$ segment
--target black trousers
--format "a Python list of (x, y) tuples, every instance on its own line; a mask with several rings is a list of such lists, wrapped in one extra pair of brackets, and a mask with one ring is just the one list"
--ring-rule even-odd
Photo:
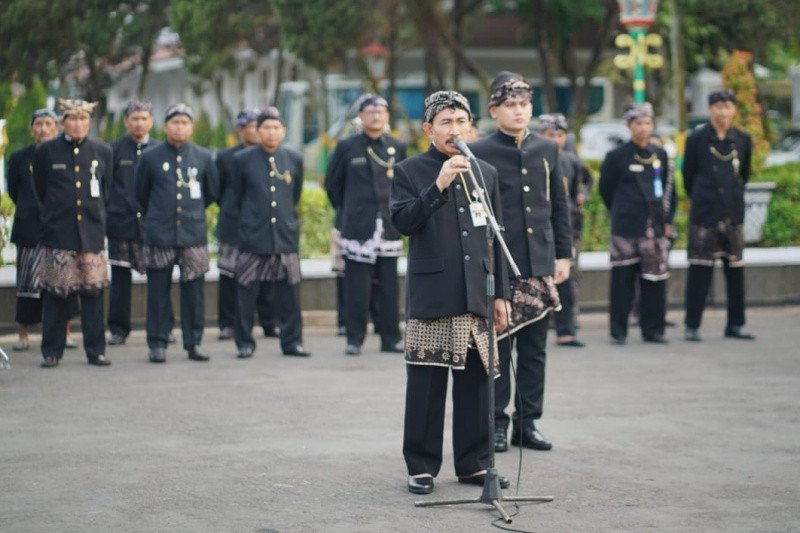
[[(172, 267), (161, 269), (147, 269), (147, 308), (146, 327), (148, 348), (166, 348), (168, 343), (168, 337), (172, 328), (170, 292), (172, 272)], [(180, 281), (180, 316), (183, 346), (186, 349), (202, 344), (204, 321), (204, 277), (186, 282)]]
[[(218, 325), (220, 330), (229, 327), (235, 327), (237, 307), (238, 284), (235, 279), (224, 275), (220, 275), (218, 285)], [(270, 287), (259, 291), (256, 307), (260, 324), (265, 334), (274, 330), (276, 326), (275, 314), (272, 308), (272, 291)]]
[(567, 280), (556, 286), (562, 307), (560, 311), (554, 312), (554, 319), (556, 331), (558, 336), (573, 336), (576, 334), (575, 317), (575, 288), (572, 275)]
[(337, 327), (346, 327), (346, 311), (344, 289), (344, 275), (336, 275), (336, 288), (337, 322)]
[[(132, 283), (132, 268), (115, 265), (111, 265), (111, 279), (109, 293), (108, 328), (111, 333), (127, 338), (131, 330), (131, 305)], [(170, 299), (169, 304), (169, 309), (170, 331), (173, 330), (175, 319)]]
[(545, 379), (546, 349), (547, 334), (549, 321), (547, 316), (517, 331), (511, 338), (507, 337), (498, 342), (500, 367), (501, 376), (495, 381), (495, 428), (504, 430), (508, 428), (510, 420), (506, 410), (510, 402), (512, 376), (510, 367), (513, 345), (516, 344), (517, 357), (516, 370), (516, 394), (514, 400), (515, 411), (513, 419), (516, 427), (525, 427), (542, 416)]
[(639, 320), (642, 337), (648, 339), (663, 336), (665, 325), (666, 303), (666, 280), (658, 281), (646, 280), (640, 276), (640, 264), (616, 266), (611, 267), (610, 302), (610, 335), (616, 339), (626, 339), (628, 331), (628, 321), (632, 304), (635, 286), (638, 281), (640, 291), (639, 310)]
[[(713, 266), (692, 265), (688, 268), (685, 299), (686, 305), (685, 326), (692, 328), (699, 328), (701, 323), (703, 311), (706, 303), (709, 288), (713, 278)], [(723, 259), (723, 269), (726, 281), (727, 317), (727, 327), (736, 326), (743, 326), (745, 322), (744, 269), (740, 267), (730, 267), (728, 259)]]
[(91, 296), (82, 294), (72, 295), (66, 299), (55, 296), (43, 290), (42, 295), (43, 318), (41, 351), (44, 357), (55, 357), (60, 359), (63, 355), (66, 341), (66, 327), (69, 320), (74, 314), (76, 300), (80, 301), (81, 328), (83, 337), (83, 346), (88, 359), (105, 354), (106, 343), (104, 333), (104, 304), (102, 291), (99, 295)]
[[(392, 345), (400, 341), (398, 289), (397, 257), (379, 257), (374, 265), (346, 259), (344, 282), (346, 317), (347, 343), (361, 346), (365, 339), (370, 303), (370, 294), (373, 289), (377, 290), (377, 305), (379, 313), (376, 323), (383, 345)], [(373, 286), (373, 278), (377, 279), (377, 284)]]
[(17, 296), (16, 302), (15, 319), (16, 322), (23, 325), (30, 326), (40, 323), (42, 320), (42, 300), (41, 296), (38, 298), (23, 296)]
[(256, 282), (246, 286), (237, 283), (237, 310), (234, 328), (236, 346), (240, 349), (247, 347), (255, 349), (256, 344), (252, 334), (253, 325), (257, 302), (265, 291), (273, 293), (275, 298), (276, 308), (278, 313), (281, 349), (285, 352), (291, 350), (302, 343), (302, 316), (299, 301), (298, 286), (290, 285), (286, 279), (275, 282)]
[[(409, 475), (428, 474), (437, 476), (441, 467), (444, 424), (449, 368), (439, 366), (407, 365), (407, 382), (404, 427), (403, 452)], [(457, 476), (467, 476), (487, 468), (489, 464), (488, 437), (489, 439), (487, 376), (477, 350), (468, 350), (465, 370), (453, 370), (453, 416), (452, 431), (455, 471)]]

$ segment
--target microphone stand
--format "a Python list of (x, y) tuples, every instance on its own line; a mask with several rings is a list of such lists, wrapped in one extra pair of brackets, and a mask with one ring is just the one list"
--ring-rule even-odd
[[(488, 264), (486, 280), (486, 298), (489, 342), (487, 402), (489, 435), (488, 444), (490, 455), (482, 493), (479, 498), (439, 501), (414, 501), (415, 507), (428, 507), (480, 503), (493, 506), (501, 516), (505, 523), (511, 523), (512, 519), (502, 505), (502, 501), (515, 502), (553, 502), (553, 496), (518, 496), (504, 497), (500, 485), (498, 472), (495, 466), (494, 433), (495, 413), (494, 415), (495, 398), (494, 394), (495, 386), (494, 380), (495, 354), (494, 308), (495, 288), (494, 240), (496, 239), (509, 264), (509, 266), (516, 277), (521, 275), (502, 235), (502, 230), (493, 214), (488, 201), (474, 174), (470, 165), (469, 174), (472, 185), (478, 193), (477, 197), (487, 218), (486, 235), (488, 254)], [(474, 155), (469, 162), (475, 161)]]

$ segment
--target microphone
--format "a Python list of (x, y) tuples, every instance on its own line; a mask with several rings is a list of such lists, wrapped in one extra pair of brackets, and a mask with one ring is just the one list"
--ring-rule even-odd
[(476, 160), (476, 158), (462, 138), (456, 138), (454, 141), (456, 148), (465, 156), (469, 159)]

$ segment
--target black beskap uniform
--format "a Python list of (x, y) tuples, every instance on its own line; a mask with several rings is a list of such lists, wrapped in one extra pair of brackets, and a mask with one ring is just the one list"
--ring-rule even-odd
[(601, 167), (599, 186), (599, 192), (611, 216), (611, 236), (610, 335), (617, 340), (624, 341), (627, 336), (628, 321), (637, 275), (640, 283), (640, 326), (644, 340), (653, 340), (663, 337), (665, 322), (665, 281), (668, 276), (666, 261), (668, 247), (664, 234), (664, 224), (671, 223), (672, 213), (664, 213), (663, 195), (666, 188), (669, 164), (667, 154), (662, 148), (652, 145), (643, 148), (630, 141), (608, 153)]
[[(390, 208), (394, 227), (409, 237), (408, 268), (406, 278), (406, 314), (408, 319), (430, 320), (469, 314), (487, 318), (486, 283), (488, 256), (485, 226), (473, 226), (467, 195), (458, 177), (441, 193), (434, 182), (448, 156), (431, 147), (428, 151), (403, 162), (398, 166), (391, 193)], [(409, 475), (428, 473), (436, 477), (441, 466), (445, 404), (449, 369), (445, 366), (422, 364), (407, 364), (407, 382), (403, 450)], [(476, 349), (469, 349), (464, 370), (453, 370), (453, 443), (456, 475), (465, 476), (487, 468), (489, 458), (487, 405), (487, 374)], [(488, 199), (497, 207), (501, 204), (496, 170), (485, 162), (479, 161), (486, 183)], [(508, 298), (508, 283), (501, 251), (494, 246), (494, 264), (499, 266), (495, 282), (497, 298)], [(496, 207), (495, 211), (502, 224), (502, 215)]]
[[(180, 255), (183, 250), (207, 246), (207, 230), (205, 208), (216, 200), (218, 183), (217, 171), (209, 151), (187, 142), (178, 149), (167, 141), (143, 152), (135, 171), (135, 183), (137, 198), (141, 207), (142, 234), (147, 256), (147, 248), (174, 250)], [(146, 326), (149, 348), (166, 348), (170, 327), (170, 307), (169, 302), (172, 268), (171, 264), (164, 268), (147, 268), (148, 293)], [(182, 278), (180, 283), (182, 336), (184, 348), (190, 349), (201, 344), (204, 322), (203, 274), (188, 280), (183, 273), (197, 265), (180, 264)], [(189, 183), (193, 177), (198, 184), (194, 196)], [(207, 267), (208, 255), (205, 249), (205, 271)]]
[[(711, 124), (706, 124), (695, 131), (687, 138), (683, 171), (684, 188), (691, 200), (689, 219), (690, 226), (688, 252), (690, 265), (687, 276), (685, 325), (690, 328), (699, 329), (709, 288), (711, 284), (715, 257), (721, 257), (726, 280), (727, 312), (726, 329), (743, 326), (745, 321), (744, 275), (742, 258), (745, 185), (750, 177), (752, 142), (748, 134), (734, 127), (729, 128), (724, 138), (720, 140)], [(716, 232), (718, 224), (724, 229), (718, 233), (727, 237), (725, 242), (718, 240), (715, 247), (699, 241), (699, 234)]]
[[(511, 254), (520, 270), (522, 278), (553, 276), (556, 259), (570, 258), (572, 249), (571, 230), (566, 195), (559, 171), (559, 155), (557, 143), (529, 132), (518, 147), (515, 137), (499, 131), (470, 145), (474, 154), (498, 169), (506, 240)], [(545, 375), (547, 329), (549, 320), (541, 319), (522, 328), (512, 337), (517, 345), (517, 386), (519, 394), (515, 395), (515, 431), (520, 431), (542, 416)], [(513, 345), (508, 337), (499, 342), (501, 374), (495, 388), (495, 429), (506, 431), (510, 420), (505, 410), (510, 401), (511, 391), (510, 361)]]
[(261, 273), (250, 276), (240, 271), (237, 263), (237, 310), (235, 324), (235, 336), (237, 348), (255, 348), (252, 329), (257, 297), (271, 287), (279, 320), (281, 346), (285, 354), (302, 345), (302, 319), (298, 296), (300, 223), (296, 208), (302, 192), (304, 167), (301, 154), (280, 146), (273, 154), (256, 145), (238, 152), (235, 157), (236, 178), (231, 195), (232, 204), (239, 214), (239, 238), (240, 264), (255, 264), (260, 259), (278, 262), (288, 257), (291, 267), (284, 260), (281, 272)]
[[(394, 168), (391, 172), (368, 153), (368, 148), (384, 163), (393, 158), (395, 163), (406, 158), (406, 148), (403, 143), (385, 134), (375, 140), (362, 133), (350, 137), (339, 142), (328, 165), (325, 184), (327, 194), (340, 219), (341, 241), (365, 243), (373, 237), (376, 231), (376, 220), (380, 218), (383, 228), (382, 241), (400, 241), (401, 235), (391, 223), (388, 203)], [(358, 259), (343, 245), (345, 256), (344, 286), (346, 317), (347, 344), (361, 346), (365, 337), (373, 278), (377, 280), (378, 300), (378, 320), (375, 326), (379, 329), (382, 347), (394, 346), (400, 341), (397, 262), (397, 257), (401, 252), (401, 247), (394, 253), (383, 254), (379, 252), (375, 260)], [(369, 243), (367, 253), (374, 253), (375, 243)]]
[(579, 195), (583, 194), (588, 198), (593, 180), (577, 155), (569, 151), (561, 150), (559, 154), (559, 163), (562, 178), (567, 194), (567, 199), (569, 207), (573, 241), (573, 262), (568, 279), (557, 286), (562, 309), (553, 313), (557, 336), (572, 336), (576, 335), (575, 312), (575, 301), (577, 264), (582, 227), (582, 212), (577, 200)]
[(10, 240), (17, 248), (17, 294), (15, 320), (18, 324), (33, 325), (41, 322), (42, 312), (41, 298), (38, 290), (33, 287), (38, 269), (39, 256), (35, 251), (41, 234), (40, 211), (40, 203), (35, 191), (32, 174), (33, 157), (36, 145), (32, 144), (11, 154), (8, 162), (7, 177), (7, 187), (9, 195), (15, 204), (15, 211)]
[[(104, 142), (88, 138), (76, 143), (61, 133), (57, 138), (37, 145), (33, 161), (33, 177), (37, 195), (41, 202), (41, 229), (40, 246), (55, 250), (101, 253), (104, 249), (106, 218), (107, 186), (112, 172), (113, 160), (111, 147)], [(60, 359), (63, 354), (66, 338), (66, 326), (70, 316), (70, 300), (53, 294), (46, 290), (42, 293), (43, 313), (42, 353), (45, 358), (52, 357)], [(101, 291), (80, 292), (81, 322), (84, 349), (88, 358), (92, 359), (105, 354), (103, 295)], [(93, 185), (93, 176), (97, 183)]]
[[(128, 134), (114, 141), (111, 145), (113, 153), (113, 173), (110, 181), (106, 228), (110, 251), (114, 249), (116, 242), (125, 242), (124, 246), (132, 253), (132, 249), (136, 247), (137, 253), (141, 251), (141, 234), (139, 216), (140, 211), (134, 185), (134, 170), (137, 162), (143, 151), (155, 145), (149, 138), (143, 143), (139, 143)], [(127, 337), (131, 329), (131, 306), (132, 268), (141, 266), (129, 263), (123, 264), (116, 261), (112, 253), (109, 261), (111, 265), (111, 280), (109, 295), (108, 327), (112, 334)]]

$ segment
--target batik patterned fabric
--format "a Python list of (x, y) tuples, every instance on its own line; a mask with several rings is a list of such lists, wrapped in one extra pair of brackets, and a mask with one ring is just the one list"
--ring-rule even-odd
[(744, 242), (743, 225), (734, 224), (729, 220), (718, 221), (715, 226), (690, 225), (687, 254), (689, 264), (712, 266), (717, 258), (727, 258), (731, 267), (740, 267), (744, 266), (743, 256)]
[(218, 245), (218, 257), (217, 264), (221, 275), (232, 278), (236, 276), (237, 261), (239, 253), (238, 247), (227, 243), (219, 242)]
[(240, 251), (238, 255), (235, 272), (235, 276), (239, 284), (247, 286), (255, 282), (274, 282), (286, 279), (290, 285), (297, 285), (301, 279), (299, 255), (295, 253), (291, 253), (264, 255), (253, 254), (248, 252)]
[(504, 338), (532, 323), (545, 318), (550, 311), (559, 311), (561, 307), (559, 295), (552, 276), (542, 276), (544, 277), (514, 278), (510, 281), (511, 295), (511, 311), (507, 330), (498, 335), (498, 338)]
[(331, 270), (338, 273), (343, 273), (345, 268), (344, 254), (341, 242), (341, 233), (337, 228), (332, 228), (331, 233), (331, 245), (330, 249), (331, 261)]
[(31, 298), (40, 298), (39, 288), (40, 284), (40, 272), (42, 253), (40, 247), (25, 247), (19, 246), (17, 250), (16, 275), (17, 296)]
[(385, 240), (383, 220), (379, 216), (376, 220), (375, 229), (371, 238), (366, 241), (362, 242), (350, 239), (339, 238), (339, 245), (341, 246), (342, 254), (348, 259), (359, 262), (371, 264), (375, 264), (378, 257), (398, 257), (402, 255), (403, 251), (403, 247), (402, 240)]
[(40, 247), (42, 252), (39, 285), (40, 289), (59, 297), (65, 298), (72, 294), (77, 293), (93, 296), (99, 295), (109, 284), (108, 265), (104, 252), (93, 253)]
[(130, 268), (141, 274), (145, 274), (146, 269), (144, 260), (142, 240), (135, 240), (108, 239), (109, 261), (111, 265)]
[(640, 274), (642, 278), (651, 281), (660, 281), (669, 278), (668, 257), (670, 243), (667, 237), (624, 237), (613, 234), (609, 243), (610, 261), (612, 267), (629, 265), (641, 263)]
[(438, 91), (428, 96), (424, 102), (424, 118), (425, 122), (431, 122), (434, 117), (440, 112), (445, 109), (461, 109), (467, 112), (471, 119), (472, 115), (468, 101), (465, 96), (458, 92), (454, 91)]
[[(460, 315), (430, 320), (412, 319), (407, 320), (405, 335), (405, 359), (408, 364), (450, 367), (462, 371), (466, 364), (467, 352), (469, 348), (477, 349), (487, 375), (489, 366), (489, 336), (487, 319), (468, 313)], [(494, 378), (499, 377), (499, 357), (495, 341)]]
[(180, 268), (180, 281), (186, 282), (201, 278), (209, 271), (209, 257), (208, 250), (205, 245), (190, 247), (160, 247), (145, 245), (143, 249), (144, 260), (147, 269), (160, 269), (171, 268), (177, 264)]

